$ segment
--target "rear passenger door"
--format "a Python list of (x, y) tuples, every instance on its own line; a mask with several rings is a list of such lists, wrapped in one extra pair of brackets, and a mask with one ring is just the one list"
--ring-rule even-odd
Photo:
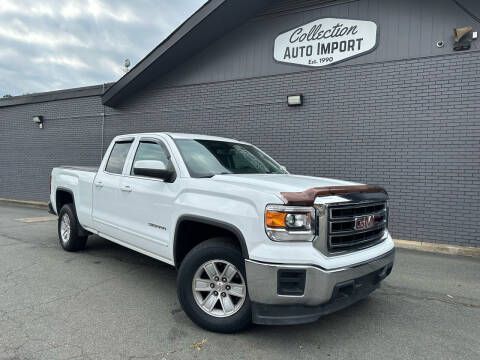
[(123, 172), (127, 158), (133, 143), (134, 138), (128, 139), (118, 140), (112, 145), (107, 161), (103, 162), (94, 181), (93, 188), (93, 203), (92, 216), (95, 229), (101, 233), (118, 239), (122, 238), (122, 233), (120, 229), (121, 222), (123, 218), (122, 209), (117, 205), (121, 199), (121, 195), (120, 186)]

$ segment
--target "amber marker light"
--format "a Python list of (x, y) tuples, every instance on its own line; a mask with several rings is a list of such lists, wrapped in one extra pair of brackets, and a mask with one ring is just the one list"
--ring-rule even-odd
[(286, 227), (285, 219), (286, 217), (286, 213), (276, 212), (270, 211), (266, 211), (265, 214), (265, 222), (267, 227), (275, 228), (282, 227)]

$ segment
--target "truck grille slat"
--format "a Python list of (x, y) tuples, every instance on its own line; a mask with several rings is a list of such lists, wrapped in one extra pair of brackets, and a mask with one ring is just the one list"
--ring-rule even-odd
[[(383, 240), (388, 224), (388, 218), (386, 202), (375, 203), (350, 204), (344, 205), (333, 205), (328, 207), (328, 244), (329, 250), (333, 252), (357, 249), (374, 245)], [(373, 222), (363, 229), (355, 229), (355, 223), (357, 218), (361, 219), (365, 217), (374, 218)]]

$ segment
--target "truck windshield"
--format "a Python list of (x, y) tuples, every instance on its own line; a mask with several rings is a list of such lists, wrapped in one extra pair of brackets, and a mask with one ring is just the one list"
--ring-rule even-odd
[(192, 177), (210, 177), (221, 174), (284, 174), (287, 172), (283, 168), (272, 159), (252, 145), (212, 140), (186, 139), (176, 139), (175, 142)]

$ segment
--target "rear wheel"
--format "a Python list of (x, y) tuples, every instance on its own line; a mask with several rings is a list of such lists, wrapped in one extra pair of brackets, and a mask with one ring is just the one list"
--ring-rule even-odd
[(87, 240), (87, 236), (78, 236), (79, 224), (76, 215), (75, 210), (72, 204), (65, 204), (61, 209), (59, 213), (58, 220), (58, 234), (60, 243), (63, 249), (67, 251), (75, 251), (82, 250), (85, 248)]
[(231, 333), (239, 331), (247, 327), (251, 321), (251, 307), (247, 289), (244, 260), (241, 251), (226, 239), (217, 238), (206, 241), (198, 245), (189, 252), (181, 264), (177, 280), (177, 289), (179, 300), (185, 312), (195, 323), (204, 328), (211, 331), (226, 333)]

